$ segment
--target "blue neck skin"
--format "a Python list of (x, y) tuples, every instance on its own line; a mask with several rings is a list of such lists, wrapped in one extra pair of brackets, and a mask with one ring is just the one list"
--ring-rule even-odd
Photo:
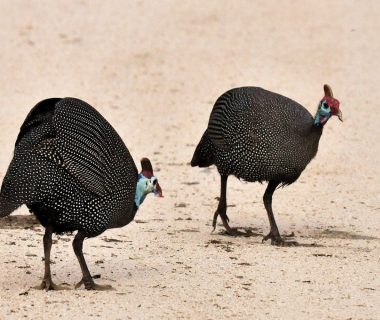
[(314, 123), (313, 123), (315, 127), (322, 125), (320, 126), (322, 126), (327, 123), (328, 119), (331, 117), (330, 108), (328, 110), (324, 110), (321, 108), (319, 108), (316, 114), (314, 119)]
[(143, 175), (141, 174), (139, 174), (136, 188), (135, 199), (135, 203), (138, 209), (141, 204), (142, 204), (146, 197), (147, 193), (146, 187), (148, 179)]
[(157, 178), (153, 176), (149, 179), (145, 177), (141, 172), (138, 176), (137, 187), (136, 185), (135, 202), (135, 203), (138, 209), (141, 204), (142, 204), (146, 197), (149, 193), (157, 193), (156, 187), (157, 185)]

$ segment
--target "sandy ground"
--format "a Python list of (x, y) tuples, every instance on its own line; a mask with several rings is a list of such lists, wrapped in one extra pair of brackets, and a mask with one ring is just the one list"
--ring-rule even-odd
[[(43, 98), (70, 96), (82, 98), (97, 108), (119, 132), (137, 162), (143, 155), (151, 158), (165, 195), (164, 199), (149, 198), (137, 214), (136, 221), (122, 229), (112, 230), (85, 242), (86, 258), (93, 275), (100, 277), (97, 282), (112, 284), (116, 290), (108, 292), (88, 292), (83, 289), (55, 292), (38, 291), (30, 288), (40, 283), (43, 272), (42, 227), (20, 218), (1, 220), (1, 236), (0, 319), (92, 319), (380, 319), (380, 241), (380, 160), (380, 108), (379, 27), (380, 3), (376, 1), (62, 1), (4, 1), (0, 2), (0, 120), (0, 180), (4, 175), (12, 155), (14, 142), (21, 124), (30, 108)], [(294, 233), (301, 246), (293, 248), (280, 248), (261, 243), (262, 235), (270, 229), (261, 199), (266, 185), (243, 183), (231, 177), (228, 190), (230, 224), (252, 230), (252, 237), (228, 237), (221, 226), (213, 233), (210, 225), (219, 191), (219, 176), (215, 168), (205, 169), (190, 168), (189, 163), (196, 144), (205, 128), (213, 103), (218, 96), (231, 87), (253, 85), (281, 93), (303, 104), (313, 113), (322, 94), (323, 83), (329, 83), (340, 102), (345, 121), (330, 120), (325, 129), (317, 156), (294, 185), (280, 190), (274, 195), (274, 209), (280, 229), (285, 234)], [(55, 281), (74, 285), (82, 276), (71, 246), (72, 236), (55, 236), (52, 267)], [(28, 215), (27, 209), (23, 208), (14, 214)]]

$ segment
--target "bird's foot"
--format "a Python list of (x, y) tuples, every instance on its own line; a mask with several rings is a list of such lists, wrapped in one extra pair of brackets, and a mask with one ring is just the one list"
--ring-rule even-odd
[(57, 285), (52, 281), (51, 277), (47, 277), (43, 279), (42, 283), (38, 286), (33, 287), (33, 289), (42, 290), (47, 290), (45, 291), (54, 290), (67, 290), (71, 289), (67, 286), (65, 285)]
[(239, 236), (244, 235), (244, 233), (240, 231), (235, 228), (231, 228), (228, 223), (228, 220), (222, 218), (222, 221), (225, 228), (227, 234), (231, 236)]
[(220, 216), (224, 227), (226, 231), (227, 234), (231, 236), (246, 236), (247, 234), (238, 230), (236, 229), (238, 228), (231, 228), (229, 225), (229, 219), (226, 213), (221, 213), (217, 210), (214, 214), (212, 226), (213, 226), (213, 231), (215, 231), (217, 220), (218, 216)]
[(114, 290), (114, 288), (110, 285), (99, 285), (94, 282), (92, 278), (88, 279), (90, 280), (82, 278), (82, 280), (75, 285), (75, 289), (77, 289), (83, 284), (87, 290), (95, 290), (99, 291)]
[(213, 228), (213, 231), (215, 231), (217, 220), (218, 216), (220, 216), (222, 220), (223, 224), (226, 229), (227, 230), (231, 230), (228, 223), (229, 221), (229, 219), (226, 213), (225, 212), (221, 212), (218, 210), (215, 211), (212, 224)]
[(287, 241), (282, 238), (278, 232), (276, 232), (270, 231), (269, 234), (263, 237), (262, 242), (263, 243), (269, 239), (271, 239), (271, 245), (282, 246), (297, 246), (298, 244), (298, 242), (294, 241)]
[(247, 233), (240, 231), (236, 228), (231, 228), (229, 225), (228, 221), (229, 221), (227, 216), (227, 219), (221, 217), (223, 225), (225, 229), (227, 234), (231, 236), (237, 237), (238, 236), (247, 236)]
[(212, 224), (213, 228), (213, 231), (215, 231), (216, 227), (217, 219), (220, 214), (224, 227), (227, 223), (227, 225), (229, 229), (228, 221), (229, 223), (229, 219), (226, 213), (220, 213), (219, 210), (216, 210), (216, 213), (215, 211)]

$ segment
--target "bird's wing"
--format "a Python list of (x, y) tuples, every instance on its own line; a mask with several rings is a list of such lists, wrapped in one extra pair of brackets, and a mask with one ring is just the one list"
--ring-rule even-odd
[(249, 147), (253, 147), (257, 145), (258, 141), (258, 138), (253, 130), (246, 130), (255, 126), (256, 117), (252, 115), (251, 110), (244, 100), (243, 101), (236, 99), (233, 95), (233, 91), (230, 91), (219, 97), (214, 106), (210, 116), (207, 132), (209, 138), (215, 146), (226, 151), (230, 150), (236, 143), (236, 137), (247, 135), (245, 140)]
[(217, 100), (210, 115), (208, 126), (207, 130), (209, 138), (215, 146), (224, 150), (228, 150), (231, 146), (231, 136), (230, 132), (232, 128), (231, 128), (230, 124), (234, 122), (230, 120), (234, 115), (235, 110), (231, 104), (231, 100), (228, 94), (224, 94)]
[(100, 196), (108, 192), (107, 187), (108, 176), (112, 170), (112, 160), (113, 154), (110, 142), (112, 139), (111, 127), (105, 119), (94, 109), (86, 103), (80, 100), (72, 98), (64, 98), (56, 104), (52, 124), (55, 130), (55, 137), (49, 137), (38, 144), (35, 149), (37, 153), (46, 157), (67, 171), (85, 187), (92, 192)]

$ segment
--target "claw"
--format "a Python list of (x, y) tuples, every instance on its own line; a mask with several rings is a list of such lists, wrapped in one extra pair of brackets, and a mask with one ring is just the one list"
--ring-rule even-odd
[(65, 285), (57, 285), (51, 280), (53, 279), (43, 279), (42, 283), (38, 286), (32, 287), (33, 289), (40, 290), (47, 290), (45, 291), (54, 290), (67, 290), (71, 289), (67, 286)]
[(271, 245), (282, 246), (297, 246), (298, 244), (298, 242), (294, 241), (284, 241), (278, 232), (274, 232), (270, 231), (269, 234), (263, 237), (262, 242), (263, 243), (269, 239), (271, 239)]
[(83, 279), (81, 280), (75, 285), (75, 289), (78, 289), (83, 283), (84, 285)]
[(216, 228), (217, 218), (219, 214), (217, 210), (214, 214), (213, 220), (212, 224), (213, 228), (212, 232), (214, 232)]
[(229, 223), (229, 221), (228, 217), (224, 218), (225, 217), (221, 217), (223, 225), (225, 228), (228, 234), (233, 235), (235, 235), (236, 232), (230, 227), (228, 221)]
[(228, 223), (229, 221), (229, 219), (226, 213), (222, 214), (217, 210), (214, 214), (212, 225), (213, 227), (213, 231), (211, 232), (215, 231), (216, 227), (217, 221), (218, 216), (220, 215), (223, 224), (228, 234), (233, 233), (233, 231), (230, 227)]
[(100, 285), (96, 284), (91, 278), (91, 281), (86, 281), (82, 279), (75, 285), (75, 289), (77, 289), (83, 284), (85, 287), (85, 289), (90, 290), (104, 291), (109, 290), (116, 290), (110, 285)]

